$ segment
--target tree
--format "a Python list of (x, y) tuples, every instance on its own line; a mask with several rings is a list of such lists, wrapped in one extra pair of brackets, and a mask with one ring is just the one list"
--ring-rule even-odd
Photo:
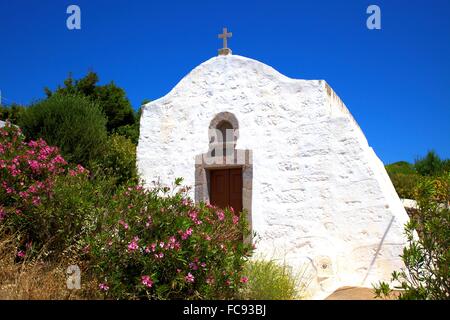
[(114, 82), (101, 86), (97, 84), (99, 80), (98, 75), (94, 72), (89, 72), (86, 76), (78, 80), (74, 80), (70, 74), (64, 82), (64, 87), (59, 86), (53, 93), (49, 88), (44, 88), (48, 98), (55, 94), (66, 95), (70, 95), (79, 94), (87, 97), (98, 104), (107, 118), (107, 123), (106, 125), (108, 132), (112, 132), (116, 129), (122, 126), (131, 125), (135, 125), (135, 118), (133, 110), (129, 100), (127, 98), (124, 90), (114, 84)]
[(431, 150), (433, 151), (429, 151), (425, 157), (417, 159), (415, 162), (414, 166), (418, 173), (424, 176), (433, 176), (437, 175), (441, 173), (443, 168), (443, 163), (439, 156), (437, 155), (435, 151)]
[(116, 133), (125, 137), (132, 141), (136, 146), (138, 144), (140, 129), (140, 120), (142, 108), (142, 106), (135, 115), (135, 123), (131, 125), (125, 125), (118, 128), (113, 131), (113, 133)]
[(12, 124), (18, 123), (19, 120), (21, 116), (24, 112), (26, 108), (22, 106), (17, 104), (11, 104), (9, 107), (7, 106), (0, 105), (0, 119), (3, 120), (9, 120)]
[(106, 143), (107, 136), (106, 125), (106, 119), (102, 113), (100, 108), (96, 103), (81, 95), (61, 94), (53, 94), (47, 99), (30, 106), (20, 119), (19, 125), (27, 137), (33, 139), (42, 138), (50, 144), (59, 147), (65, 159), (72, 162), (88, 166), (91, 161), (96, 160), (102, 156)]

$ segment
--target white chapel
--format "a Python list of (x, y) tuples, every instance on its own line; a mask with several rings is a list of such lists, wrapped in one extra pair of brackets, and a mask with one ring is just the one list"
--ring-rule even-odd
[(140, 176), (149, 188), (153, 180), (170, 186), (177, 177), (184, 177), (184, 184), (192, 187), (190, 196), (197, 201), (207, 201), (218, 206), (231, 206), (237, 210), (245, 210), (253, 232), (257, 235), (253, 240), (257, 247), (255, 257), (278, 260), (291, 266), (294, 271), (306, 269), (311, 281), (308, 287), (311, 298), (322, 299), (341, 286), (369, 287), (381, 280), (389, 280), (392, 271), (402, 267), (401, 254), (406, 241), (403, 231), (408, 217), (382, 163), (368, 143), (363, 133), (345, 105), (324, 80), (301, 80), (288, 78), (264, 63), (233, 54), (226, 44), (228, 33), (224, 30), (223, 38), (225, 43), (218, 55), (201, 64), (184, 77), (167, 95), (142, 107), (137, 162)]

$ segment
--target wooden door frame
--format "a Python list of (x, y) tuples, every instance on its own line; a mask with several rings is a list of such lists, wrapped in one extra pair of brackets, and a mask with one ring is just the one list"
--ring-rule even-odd
[[(253, 171), (252, 150), (239, 150), (235, 149), (236, 155), (232, 163), (220, 164), (220, 161), (211, 161), (211, 157), (208, 153), (197, 155), (195, 163), (195, 202), (210, 202), (210, 171), (213, 170), (225, 169), (242, 168), (242, 206), (247, 214), (246, 216), (251, 233), (252, 233), (252, 202)], [(252, 234), (244, 240), (248, 243), (252, 243)]]

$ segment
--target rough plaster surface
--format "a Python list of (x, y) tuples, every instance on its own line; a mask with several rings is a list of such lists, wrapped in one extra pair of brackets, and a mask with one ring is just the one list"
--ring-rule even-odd
[(402, 231), (408, 217), (381, 162), (369, 145), (364, 135), (344, 104), (324, 80), (297, 80), (288, 78), (265, 64), (241, 56), (229, 55), (211, 58), (193, 70), (168, 94), (160, 99), (147, 104), (143, 108), (137, 158), (138, 170), (148, 187), (156, 180), (169, 185), (178, 177), (183, 177), (186, 185), (195, 186), (195, 156), (208, 151), (208, 130), (211, 120), (220, 112), (231, 112), (239, 121), (239, 137), (236, 148), (253, 151), (253, 165), (251, 213), (253, 231), (257, 233), (257, 256), (284, 261), (295, 271), (306, 269), (311, 278), (309, 288), (310, 298), (322, 299), (341, 286), (369, 286), (380, 280), (388, 280), (392, 271), (402, 266), (399, 256), (406, 242)]

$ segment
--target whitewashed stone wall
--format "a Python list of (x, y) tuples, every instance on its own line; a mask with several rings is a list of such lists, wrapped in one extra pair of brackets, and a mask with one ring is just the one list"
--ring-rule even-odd
[(183, 177), (186, 184), (194, 186), (195, 181), (194, 156), (208, 152), (208, 127), (215, 115), (221, 112), (232, 112), (239, 121), (239, 137), (236, 148), (253, 150), (252, 227), (258, 235), (256, 256), (286, 261), (295, 270), (307, 268), (313, 278), (309, 288), (311, 298), (322, 298), (342, 285), (368, 286), (383, 279), (388, 281), (391, 271), (402, 266), (399, 256), (405, 243), (403, 227), (408, 217), (390, 181), (382, 163), (368, 144), (364, 135), (344, 104), (324, 80), (296, 80), (285, 77), (272, 68), (257, 61), (236, 55), (213, 57), (194, 69), (165, 97), (145, 105), (143, 109), (137, 157), (139, 173), (149, 187), (154, 179), (170, 185), (176, 177)]

